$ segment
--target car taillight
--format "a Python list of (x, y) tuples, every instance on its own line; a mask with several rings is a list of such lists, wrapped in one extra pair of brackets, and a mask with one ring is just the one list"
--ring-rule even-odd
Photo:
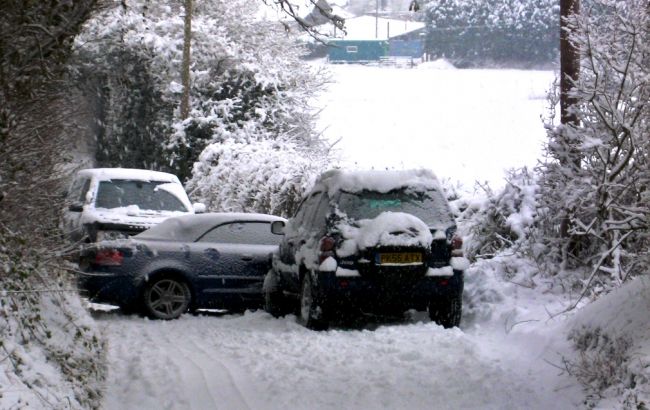
[(97, 252), (95, 256), (94, 263), (95, 265), (106, 266), (118, 266), (122, 265), (124, 257), (123, 253), (121, 251), (114, 249), (102, 249)]
[(463, 256), (463, 252), (462, 248), (463, 244), (463, 241), (461, 237), (457, 235), (454, 235), (451, 240), (451, 255), (454, 257), (461, 257)]
[(333, 251), (336, 243), (335, 239), (331, 237), (327, 236), (326, 236), (321, 239), (320, 244), (320, 251), (323, 252), (328, 252)]
[(336, 243), (335, 239), (329, 236), (325, 236), (320, 240), (320, 244), (319, 263), (321, 263), (329, 257), (334, 255), (334, 251)]

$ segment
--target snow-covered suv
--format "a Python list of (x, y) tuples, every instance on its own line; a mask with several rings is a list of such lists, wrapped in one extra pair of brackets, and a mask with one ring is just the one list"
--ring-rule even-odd
[(264, 285), (266, 310), (277, 316), (297, 310), (301, 322), (309, 328), (324, 329), (338, 315), (358, 311), (382, 314), (403, 312), (409, 309), (428, 310), (431, 319), (446, 327), (454, 327), (460, 323), (464, 271), (468, 264), (462, 253), (462, 240), (455, 235), (456, 225), (448, 203), (434, 174), (427, 170), (397, 171), (349, 171), (333, 170), (322, 175), (287, 224), (276, 222), (272, 227), (274, 233), (285, 233), (278, 254), (274, 255), (272, 268), (266, 276)]
[(98, 168), (81, 170), (77, 172), (67, 193), (67, 207), (64, 213), (62, 228), (69, 240), (92, 242), (107, 239), (112, 239), (137, 234), (170, 217), (191, 214), (205, 209), (205, 205), (199, 204), (192, 205), (179, 179), (173, 174), (148, 170), (120, 168)]

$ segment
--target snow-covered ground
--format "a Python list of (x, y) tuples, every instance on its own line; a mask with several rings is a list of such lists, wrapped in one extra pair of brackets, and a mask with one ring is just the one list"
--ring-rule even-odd
[(317, 104), (323, 109), (318, 123), (323, 134), (334, 146), (344, 168), (380, 169), (391, 168), (399, 169), (421, 167), (432, 169), (441, 178), (460, 182), (467, 188), (472, 188), (475, 181), (488, 182), (495, 188), (503, 185), (504, 169), (535, 165), (540, 157), (545, 134), (541, 117), (548, 115), (546, 95), (556, 76), (553, 71), (497, 70), (460, 70), (443, 61), (423, 63), (415, 69), (348, 65), (329, 65), (334, 79)]
[[(518, 284), (501, 280), (500, 263), (485, 261), (471, 268), (467, 275), (465, 316), (460, 328), (445, 329), (429, 321), (424, 313), (412, 312), (403, 320), (390, 323), (367, 322), (363, 327), (348, 329), (335, 328), (325, 332), (311, 331), (297, 324), (295, 316), (276, 319), (262, 311), (233, 315), (212, 314), (203, 316), (186, 315), (175, 321), (164, 322), (98, 311), (95, 315), (100, 328), (109, 339), (109, 375), (105, 397), (105, 409), (390, 409), (560, 409), (583, 408), (585, 393), (580, 385), (566, 370), (570, 362), (577, 363), (578, 358), (567, 337), (573, 330), (601, 328), (603, 334), (626, 338), (631, 344), (627, 357), (638, 383), (632, 393), (643, 402), (650, 393), (648, 382), (643, 376), (649, 366), (647, 313), (649, 281), (643, 277), (574, 314), (558, 315), (570, 302), (566, 296), (540, 291), (544, 282)], [(595, 407), (604, 409), (631, 408), (622, 405), (619, 391), (614, 390)], [(629, 374), (621, 367), (617, 374), (604, 373), (610, 378)]]
[(582, 398), (578, 383), (560, 370), (563, 357), (571, 354), (566, 336), (567, 321), (563, 318), (549, 319), (549, 311), (559, 311), (566, 302), (554, 295), (540, 296), (535, 290), (494, 279), (494, 273), (488, 269), (474, 269), (468, 276), (469, 313), (460, 329), (445, 329), (429, 321), (423, 313), (413, 313), (403, 321), (352, 329), (335, 329), (325, 332), (314, 332), (298, 325), (294, 316), (276, 319), (264, 312), (247, 312), (243, 315), (207, 316), (184, 316), (179, 320), (168, 322), (152, 321), (133, 316), (122, 316), (117, 313), (98, 315), (98, 321), (108, 337), (110, 367), (106, 409), (405, 409), (522, 409), (575, 408)]

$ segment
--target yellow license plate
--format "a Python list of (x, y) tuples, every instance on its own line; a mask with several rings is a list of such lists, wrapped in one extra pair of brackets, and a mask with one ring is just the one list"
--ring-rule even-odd
[(381, 253), (379, 256), (379, 263), (383, 265), (388, 264), (422, 264), (422, 253)]

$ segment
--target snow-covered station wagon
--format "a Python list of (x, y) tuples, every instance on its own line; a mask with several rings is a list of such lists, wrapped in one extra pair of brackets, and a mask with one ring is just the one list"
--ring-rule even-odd
[(174, 174), (140, 169), (116, 168), (95, 168), (81, 170), (77, 172), (67, 193), (68, 206), (64, 212), (63, 229), (69, 239), (73, 241), (93, 242), (108, 239), (113, 239), (137, 234), (173, 216), (178, 216), (205, 211), (205, 206), (201, 204), (192, 204), (179, 180)]
[(460, 323), (464, 271), (469, 265), (462, 252), (462, 239), (456, 235), (456, 224), (439, 182), (430, 170), (397, 171), (348, 171), (334, 170), (321, 175), (311, 192), (300, 205), (294, 217), (284, 226), (283, 222), (274, 222), (273, 231), (285, 234), (278, 253), (274, 258), (272, 268), (265, 280), (265, 307), (271, 313), (278, 316), (297, 309), (303, 325), (316, 329), (326, 328), (331, 320), (352, 313), (370, 312), (381, 314), (395, 314), (411, 309), (428, 310), (431, 319), (446, 327), (455, 327)]

